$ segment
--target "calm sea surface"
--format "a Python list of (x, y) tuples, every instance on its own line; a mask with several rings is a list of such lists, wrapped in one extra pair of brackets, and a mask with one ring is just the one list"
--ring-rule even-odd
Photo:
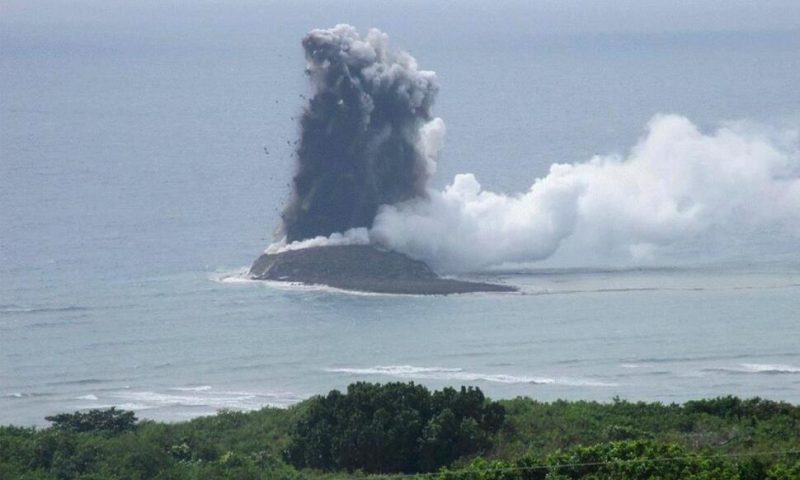
[(536, 265), (483, 275), (522, 286), (522, 294), (413, 297), (344, 294), (323, 289), (292, 288), (242, 281), (237, 275), (267, 246), (288, 190), (297, 117), (307, 90), (299, 40), (309, 28), (349, 21), (361, 28), (378, 25), (440, 77), (441, 91), (436, 110), (449, 128), (436, 183), (443, 186), (457, 172), (474, 172), (487, 188), (508, 192), (524, 190), (554, 162), (582, 161), (594, 154), (628, 151), (655, 113), (680, 113), (707, 129), (729, 120), (746, 120), (779, 127), (798, 125), (800, 114), (800, 32), (712, 33), (546, 34), (486, 26), (475, 34), (467, 17), (458, 16), (448, 30), (392, 12), (296, 12), (287, 7), (250, 7), (218, 12), (211, 7), (154, 19), (145, 11), (88, 13), (80, 11), (58, 18), (8, 10), (0, 23), (0, 424), (41, 424), (48, 413), (114, 405), (135, 410), (140, 417), (177, 420), (228, 408), (245, 409), (287, 404), (356, 381), (414, 380), (432, 386), (474, 384), (493, 396), (611, 400), (614, 396), (671, 402), (727, 394), (800, 401), (800, 262), (794, 246), (756, 246), (741, 238), (709, 262), (707, 252), (636, 269), (625, 265)]

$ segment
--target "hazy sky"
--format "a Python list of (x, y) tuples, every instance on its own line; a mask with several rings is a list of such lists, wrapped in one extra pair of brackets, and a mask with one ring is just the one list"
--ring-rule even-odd
[(337, 22), (364, 23), (386, 28), (385, 24), (403, 20), (417, 23), (421, 29), (447, 28), (452, 22), (472, 24), (477, 31), (496, 32), (523, 28), (527, 31), (540, 33), (559, 32), (657, 32), (734, 30), (739, 31), (800, 29), (800, 3), (796, 0), (558, 0), (506, 1), (448, 0), (443, 1), (417, 0), (408, 1), (352, 0), (347, 2), (328, 0), (261, 1), (253, 0), (176, 0), (158, 1), (82, 0), (70, 1), (48, 0), (0, 0), (0, 24), (21, 26), (90, 28), (137, 25), (144, 29), (158, 28), (166, 23), (190, 26), (194, 24), (213, 22), (250, 22), (253, 16), (266, 15), (274, 19), (328, 23)]

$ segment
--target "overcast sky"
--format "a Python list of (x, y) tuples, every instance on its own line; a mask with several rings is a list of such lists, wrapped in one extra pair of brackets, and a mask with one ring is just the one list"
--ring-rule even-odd
[(156, 26), (168, 22), (212, 21), (222, 18), (245, 21), (254, 15), (268, 14), (316, 21), (384, 24), (401, 17), (417, 23), (422, 29), (445, 28), (453, 22), (474, 25), (476, 30), (489, 32), (523, 28), (527, 31), (538, 33), (586, 33), (717, 31), (748, 31), (800, 29), (800, 0), (525, 0), (503, 1), (455, 0), (434, 1), (430, 0), (357, 0), (341, 1), (281, 0), (277, 1), (235, 0), (0, 0), (0, 23), (6, 25), (37, 27), (75, 26), (94, 27), (144, 23)]

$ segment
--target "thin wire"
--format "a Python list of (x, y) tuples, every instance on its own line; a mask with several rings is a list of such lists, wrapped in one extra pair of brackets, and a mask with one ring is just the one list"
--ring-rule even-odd
[(768, 456), (800, 454), (800, 449), (793, 450), (765, 451), (758, 452), (722, 453), (705, 456), (696, 454), (672, 457), (661, 457), (595, 462), (544, 464), (478, 469), (467, 469), (411, 474), (390, 474), (378, 475), (388, 478), (430, 478), (441, 475), (457, 475), (467, 473), (497, 473), (532, 470), (549, 468), (554, 470), (564, 468), (629, 464), (669, 462), (673, 461), (697, 459), (732, 458), (762, 456)]

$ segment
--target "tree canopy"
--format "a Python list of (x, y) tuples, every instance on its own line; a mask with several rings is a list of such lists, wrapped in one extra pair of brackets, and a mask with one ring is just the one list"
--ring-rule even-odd
[(434, 392), (416, 384), (363, 384), (352, 384), (346, 392), (335, 391), (302, 402), (287, 409), (267, 408), (250, 412), (223, 411), (186, 422), (165, 423), (150, 421), (137, 422), (134, 413), (115, 409), (78, 412), (51, 416), (49, 428), (0, 426), (0, 479), (30, 480), (352, 480), (385, 480), (405, 478), (387, 472), (419, 473), (436, 471), (418, 478), (449, 480), (689, 480), (800, 480), (800, 406), (756, 398), (723, 397), (677, 404), (650, 402), (537, 401), (527, 397), (491, 402), (476, 388), (445, 389)]
[(296, 424), (288, 457), (293, 465), (328, 470), (362, 470), (368, 472), (423, 472), (437, 469), (464, 455), (483, 451), (491, 446), (491, 437), (503, 423), (505, 412), (502, 406), (486, 399), (481, 391), (475, 387), (447, 388), (432, 393), (423, 386), (410, 383), (391, 383), (385, 384), (357, 383), (349, 386), (345, 394), (335, 390), (324, 396), (309, 399), (306, 412)]
[(114, 406), (108, 409), (95, 409), (84, 412), (77, 411), (73, 413), (64, 413), (52, 416), (45, 417), (46, 420), (51, 422), (54, 428), (61, 430), (75, 432), (98, 432), (119, 433), (133, 429), (137, 421), (134, 412), (116, 409)]

